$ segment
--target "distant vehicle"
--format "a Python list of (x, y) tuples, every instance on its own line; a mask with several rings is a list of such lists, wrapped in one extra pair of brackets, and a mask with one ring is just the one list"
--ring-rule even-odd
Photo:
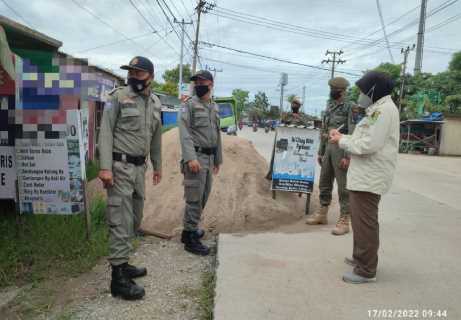
[(234, 97), (223, 97), (219, 98), (215, 98), (214, 101), (218, 104), (219, 108), (220, 123), (220, 127), (222, 131), (228, 134), (237, 135), (237, 130), (236, 107), (236, 103)]

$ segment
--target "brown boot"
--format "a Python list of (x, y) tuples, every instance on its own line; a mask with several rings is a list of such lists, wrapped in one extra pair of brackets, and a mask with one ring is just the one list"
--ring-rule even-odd
[(318, 212), (316, 212), (306, 219), (306, 224), (312, 225), (323, 224), (328, 224), (327, 217), (327, 215), (329, 207), (327, 206), (322, 206)]
[(333, 235), (343, 235), (349, 233), (350, 229), (349, 227), (350, 215), (348, 214), (344, 215), (340, 215), (340, 216), (336, 225), (332, 232)]

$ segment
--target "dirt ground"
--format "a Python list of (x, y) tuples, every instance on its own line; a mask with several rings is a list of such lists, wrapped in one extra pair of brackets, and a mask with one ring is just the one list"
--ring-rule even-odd
[[(224, 163), (219, 174), (215, 176), (212, 193), (203, 215), (203, 227), (211, 233), (263, 231), (273, 229), (283, 225), (294, 223), (304, 216), (305, 196), (299, 198), (297, 194), (285, 193), (277, 193), (277, 199), (273, 200), (269, 182), (264, 178), (268, 167), (266, 162), (249, 141), (238, 137), (223, 135), (224, 155)], [(149, 233), (158, 233), (175, 236), (181, 232), (184, 207), (184, 191), (182, 183), (183, 177), (179, 170), (180, 152), (178, 130), (174, 129), (164, 134), (163, 139), (163, 179), (160, 185), (154, 187), (151, 182), (151, 171), (146, 178), (146, 200), (142, 228)], [(316, 201), (312, 201), (311, 211), (316, 209)], [(314, 193), (311, 198), (315, 200), (318, 194)]]

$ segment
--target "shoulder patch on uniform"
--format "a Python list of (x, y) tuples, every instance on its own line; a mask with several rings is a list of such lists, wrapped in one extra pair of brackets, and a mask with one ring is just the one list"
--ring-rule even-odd
[(374, 111), (370, 116), (370, 120), (369, 121), (370, 125), (371, 125), (375, 124), (379, 117), (381, 113), (379, 110)]

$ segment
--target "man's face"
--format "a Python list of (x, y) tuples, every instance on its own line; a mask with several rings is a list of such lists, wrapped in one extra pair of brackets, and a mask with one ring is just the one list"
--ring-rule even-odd
[(128, 72), (128, 77), (130, 78), (134, 78), (138, 80), (144, 80), (153, 79), (153, 73), (152, 76), (149, 72), (140, 70), (132, 69), (131, 68)]

